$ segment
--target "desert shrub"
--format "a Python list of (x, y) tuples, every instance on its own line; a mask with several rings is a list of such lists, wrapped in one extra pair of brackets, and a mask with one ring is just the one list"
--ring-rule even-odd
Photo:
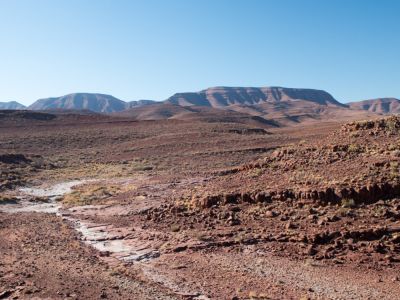
[(31, 164), (31, 166), (32, 166), (38, 169), (41, 169), (45, 167), (45, 162), (43, 158), (41, 157), (36, 157)]
[(241, 243), (245, 240), (246, 234), (243, 232), (238, 232), (234, 239), (235, 242), (237, 243)]
[(394, 118), (390, 118), (386, 120), (386, 124), (385, 124), (387, 129), (392, 132), (394, 132), (398, 130), (399, 126), (399, 124), (398, 119)]
[(391, 155), (395, 157), (400, 157), (400, 150), (395, 150), (391, 152)]
[(251, 177), (255, 178), (261, 176), (264, 172), (265, 171), (261, 168), (256, 168), (252, 170), (251, 173)]
[(358, 153), (363, 151), (362, 147), (360, 145), (356, 144), (350, 144), (348, 147), (347, 151), (351, 153)]
[(341, 203), (342, 207), (347, 208), (351, 208), (356, 206), (355, 200), (350, 198), (343, 198), (341, 201)]
[(395, 161), (391, 161), (393, 162), (390, 162), (390, 175), (391, 179), (394, 179), (399, 177), (399, 162)]
[(335, 152), (348, 151), (349, 146), (347, 145), (333, 145), (332, 147), (332, 151)]
[(355, 138), (360, 137), (360, 133), (359, 133), (355, 131), (356, 132), (352, 132), (350, 133), (350, 137)]
[(171, 226), (171, 231), (174, 232), (179, 232), (180, 230), (180, 226), (175, 224)]
[(200, 241), (205, 242), (210, 240), (210, 236), (204, 233), (200, 232), (195, 232), (194, 235), (195, 238)]
[(301, 146), (306, 144), (306, 140), (303, 139), (299, 141), (299, 145)]
[(155, 168), (151, 165), (145, 160), (141, 161), (136, 161), (131, 163), (132, 171), (149, 171), (154, 169)]

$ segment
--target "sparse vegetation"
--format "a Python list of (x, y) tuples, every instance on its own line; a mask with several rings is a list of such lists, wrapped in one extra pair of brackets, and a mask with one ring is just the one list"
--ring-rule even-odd
[(353, 153), (358, 153), (363, 152), (363, 148), (358, 144), (350, 144), (347, 149), (348, 152)]
[(251, 175), (253, 177), (257, 177), (261, 176), (264, 172), (265, 171), (261, 168), (256, 168), (251, 171), (252, 172)]
[(175, 224), (174, 223), (171, 227), (171, 232), (175, 232), (175, 233), (180, 231), (180, 229), (181, 229), (179, 225)]
[(343, 208), (352, 208), (356, 206), (356, 203), (354, 199), (348, 198), (344, 198), (341, 200), (341, 204)]
[(118, 194), (119, 193), (127, 191), (135, 187), (130, 186), (118, 185), (110, 185), (106, 186), (100, 185), (94, 184), (96, 185), (91, 185), (79, 187), (72, 192), (64, 196), (61, 201), (68, 206), (75, 206), (95, 204), (101, 204), (105, 200)]

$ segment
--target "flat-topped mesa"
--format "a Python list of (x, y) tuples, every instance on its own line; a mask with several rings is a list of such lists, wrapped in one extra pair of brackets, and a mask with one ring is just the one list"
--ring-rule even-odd
[(276, 87), (263, 87), (259, 88), (255, 87), (213, 87), (194, 93), (177, 93), (165, 101), (169, 103), (185, 106), (200, 106), (223, 107), (234, 105), (253, 105), (265, 103), (275, 103), (291, 101), (306, 101), (321, 105), (330, 106), (347, 107), (335, 99), (328, 93), (322, 90)]

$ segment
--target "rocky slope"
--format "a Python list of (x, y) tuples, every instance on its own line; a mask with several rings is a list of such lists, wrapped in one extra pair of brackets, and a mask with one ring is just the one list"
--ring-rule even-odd
[[(400, 131), (400, 117), (393, 116), (375, 120), (354, 122), (343, 125), (341, 129), (332, 133), (325, 138), (307, 143), (303, 141), (296, 145), (292, 145), (272, 152), (263, 158), (253, 163), (225, 171), (228, 175), (217, 185), (224, 188), (225, 197), (228, 190), (232, 191), (232, 195), (236, 193), (240, 199), (265, 197), (263, 193), (258, 195), (258, 191), (264, 191), (267, 198), (278, 200), (296, 199), (337, 203), (345, 199), (351, 199), (358, 203), (374, 202), (380, 199), (400, 196), (399, 173), (400, 152), (398, 138)], [(215, 180), (206, 190), (210, 193), (217, 184)], [(215, 198), (210, 199), (205, 197), (202, 203), (213, 202)], [(254, 193), (251, 197), (250, 189)], [(249, 192), (247, 196), (242, 193)]]
[(166, 103), (157, 103), (155, 104), (136, 107), (114, 114), (115, 116), (131, 118), (138, 120), (163, 120), (168, 119), (193, 121), (198, 120), (209, 122), (223, 122), (230, 123), (235, 122), (245, 124), (250, 124), (260, 126), (274, 127), (278, 126), (272, 121), (269, 121), (265, 119), (254, 116), (247, 113), (202, 106), (183, 106)]
[(352, 109), (362, 110), (366, 110), (372, 112), (383, 114), (389, 114), (400, 113), (400, 99), (394, 98), (377, 98), (379, 99), (374, 99), (366, 100), (355, 102), (348, 103), (348, 106)]
[(0, 102), (0, 109), (11, 110), (15, 110), (23, 109), (27, 108), (23, 105), (15, 101), (10, 101), (8, 102)]

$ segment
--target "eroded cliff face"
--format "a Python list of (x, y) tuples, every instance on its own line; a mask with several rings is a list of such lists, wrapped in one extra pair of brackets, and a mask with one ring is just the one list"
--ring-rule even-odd
[(214, 87), (195, 93), (178, 93), (167, 99), (167, 102), (187, 106), (195, 105), (202, 106), (223, 107), (233, 105), (253, 105), (267, 102), (274, 103), (289, 101), (306, 101), (321, 105), (326, 105), (342, 107), (344, 106), (336, 100), (328, 93), (322, 90), (276, 87), (264, 87), (260, 88), (248, 87)]

